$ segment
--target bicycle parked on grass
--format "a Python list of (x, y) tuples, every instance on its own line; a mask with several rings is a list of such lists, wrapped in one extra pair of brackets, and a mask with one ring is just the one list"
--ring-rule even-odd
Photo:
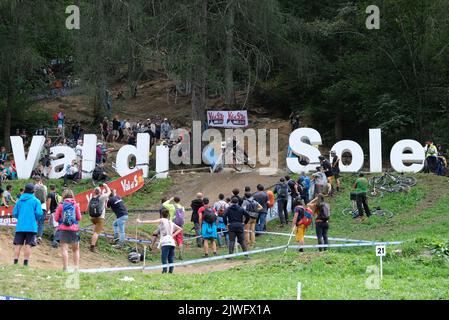
[(379, 187), (392, 188), (398, 185), (404, 186), (403, 185), (411, 187), (416, 185), (417, 184), (417, 180), (415, 177), (411, 176), (406, 176), (402, 173), (399, 175), (395, 175), (387, 171), (380, 176), (373, 177), (369, 179), (369, 184), (374, 187)]

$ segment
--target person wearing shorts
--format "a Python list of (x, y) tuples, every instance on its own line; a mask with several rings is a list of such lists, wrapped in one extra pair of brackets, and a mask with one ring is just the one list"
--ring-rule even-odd
[[(68, 267), (68, 246), (71, 245), (73, 257), (73, 262), (75, 270), (79, 270), (79, 257), (80, 259), (79, 249), (80, 235), (78, 222), (82, 219), (79, 204), (75, 202), (75, 197), (73, 191), (69, 189), (65, 189), (62, 194), (63, 202), (58, 205), (55, 214), (55, 219), (59, 224), (58, 228), (60, 240), (62, 258), (63, 260), (63, 271), (67, 271)], [(63, 210), (66, 215), (69, 211), (72, 215), (72, 219), (69, 221), (64, 221)]]
[[(93, 197), (99, 197), (100, 205), (102, 212), (101, 217), (91, 217), (91, 221), (94, 226), (94, 233), (91, 240), (90, 251), (92, 252), (96, 252), (96, 245), (98, 240), (99, 234), (101, 234), (104, 230), (106, 210), (107, 202), (111, 193), (111, 190), (107, 184), (103, 184), (95, 188)], [(104, 191), (101, 190), (101, 186), (105, 187)]]
[(28, 266), (29, 261), (31, 254), (31, 248), (36, 246), (36, 236), (38, 229), (37, 221), (41, 220), (43, 216), (42, 206), (39, 200), (34, 195), (34, 186), (32, 183), (28, 183), (25, 187), (24, 192), (18, 200), (13, 210), (13, 217), (17, 219), (15, 234), (13, 243), (15, 247), (14, 250), (14, 264), (18, 264), (21, 250), (25, 244), (24, 257), (24, 266)]

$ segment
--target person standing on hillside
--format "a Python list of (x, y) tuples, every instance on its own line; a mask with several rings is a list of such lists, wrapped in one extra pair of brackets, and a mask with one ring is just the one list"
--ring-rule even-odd
[(222, 234), (225, 239), (226, 245), (228, 245), (229, 239), (229, 238), (226, 226), (224, 223), (224, 219), (223, 217), (226, 210), (229, 206), (229, 205), (225, 200), (225, 196), (221, 192), (218, 196), (219, 201), (215, 203), (214, 204), (214, 208), (217, 213), (218, 217), (218, 222), (217, 229), (218, 237), (217, 239), (219, 247), (222, 247), (222, 239), (221, 241), (222, 236)]
[(118, 140), (120, 134), (119, 129), (120, 131), (120, 126), (121, 124), (118, 115), (116, 115), (113, 120), (112, 123), (112, 141), (114, 141), (114, 142)]
[(73, 262), (75, 270), (79, 270), (79, 261), (80, 257), (79, 246), (80, 239), (79, 226), (79, 222), (82, 218), (79, 205), (75, 200), (75, 197), (73, 191), (69, 189), (65, 189), (62, 194), (63, 202), (58, 205), (55, 214), (55, 220), (59, 222), (58, 230), (60, 234), (61, 251), (63, 262), (63, 271), (67, 271), (68, 267), (68, 245), (72, 246)]
[(300, 196), (301, 200), (303, 200), (306, 206), (309, 202), (310, 182), (310, 178), (303, 172), (302, 172), (299, 177), (297, 182), (301, 187)]
[[(290, 213), (291, 211), (293, 216), (294, 208), (294, 204), (296, 200), (299, 196), (301, 189), (300, 191), (300, 187), (294, 179), (293, 180), (289, 175), (285, 176), (285, 182), (286, 180), (288, 186), (289, 192), (291, 199), (291, 205), (289, 209)], [(287, 216), (286, 214), (285, 218), (287, 225), (289, 222), (288, 213), (287, 211)]]
[(204, 206), (203, 199), (203, 194), (198, 192), (195, 199), (191, 201), (191, 205), (192, 211), (191, 221), (194, 225), (195, 234), (197, 238), (196, 237), (197, 245), (198, 247), (202, 247), (201, 230), (201, 226), (199, 221), (199, 217), (198, 210), (202, 207)]
[(43, 235), (47, 211), (46, 205), (47, 197), (47, 187), (43, 184), (42, 179), (42, 178), (38, 176), (36, 177), (35, 178), (35, 191), (34, 193), (36, 198), (40, 201), (43, 214), (40, 220), (38, 220), (38, 224), (37, 243), (41, 244)]
[[(184, 222), (185, 211), (184, 207), (180, 203), (180, 197), (176, 196), (172, 198), (163, 203), (163, 207), (169, 211), (169, 219), (182, 229)], [(179, 259), (182, 260), (183, 258), (183, 233), (181, 230), (174, 238), (176, 243), (179, 249)]]
[(241, 206), (242, 206), (243, 200), (243, 198), (239, 196), (240, 190), (238, 188), (234, 188), (232, 191), (232, 193), (231, 200), (233, 196), (234, 197), (235, 197), (239, 200), (238, 205)]
[(60, 236), (59, 238), (60, 232), (59, 234), (58, 228), (59, 224), (57, 219), (55, 219), (55, 213), (58, 206), (61, 201), (62, 203), (62, 198), (61, 196), (57, 194), (55, 185), (50, 185), (50, 191), (48, 194), (46, 204), (47, 211), (49, 214), (48, 224), (51, 230), (53, 230), (52, 235), (53, 233), (52, 246), (53, 248), (57, 248), (59, 246)]
[(209, 241), (211, 242), (213, 254), (215, 257), (217, 254), (217, 246), (216, 241), (218, 237), (217, 230), (217, 214), (212, 206), (209, 202), (208, 197), (203, 199), (204, 206), (198, 210), (199, 217), (199, 221), (201, 226), (201, 234), (203, 239), (204, 251), (204, 257), (209, 257)]
[(229, 254), (233, 254), (235, 247), (235, 242), (236, 238), (245, 253), (247, 250), (244, 233), (244, 226), (250, 221), (250, 216), (247, 211), (238, 205), (238, 201), (239, 201), (237, 197), (233, 197), (231, 200), (231, 205), (226, 211), (224, 215), (224, 222), (227, 226), (229, 231)]
[(17, 219), (14, 240), (13, 242), (14, 246), (14, 264), (18, 264), (19, 259), (22, 247), (25, 245), (24, 258), (24, 266), (28, 266), (31, 255), (31, 248), (36, 246), (36, 236), (38, 229), (37, 221), (41, 221), (43, 214), (42, 207), (40, 202), (34, 195), (35, 186), (31, 183), (30, 183), (25, 186), (24, 193), (21, 195), (13, 209), (13, 217)]
[[(155, 220), (142, 221), (139, 219), (137, 219), (137, 223), (148, 224), (159, 224), (160, 235), (161, 237), (160, 241), (161, 251), (161, 260), (162, 264), (170, 264), (174, 263), (175, 253), (175, 242), (174, 238), (183, 230), (169, 219), (169, 214), (168, 210), (164, 208), (161, 213), (162, 218)], [(169, 273), (173, 273), (175, 267), (169, 267), (168, 270)], [(167, 273), (167, 267), (163, 267), (162, 274)]]
[(258, 183), (257, 188), (258, 191), (253, 194), (253, 198), (262, 206), (262, 209), (260, 210), (258, 219), (256, 227), (256, 231), (264, 231), (266, 228), (266, 217), (268, 213), (268, 205), (269, 199), (267, 194), (264, 190), (264, 186)]
[(281, 178), (279, 183), (275, 186), (274, 192), (277, 196), (276, 202), (277, 202), (278, 213), (280, 221), (280, 227), (284, 227), (284, 226), (287, 222), (286, 217), (288, 217), (288, 211), (287, 207), (288, 201), (288, 186), (285, 182), (285, 178)]
[[(106, 207), (107, 202), (111, 193), (110, 187), (106, 184), (100, 184), (100, 186), (94, 189), (94, 193), (92, 198), (89, 202), (88, 208), (91, 221), (94, 225), (94, 233), (91, 238), (90, 251), (92, 252), (96, 252), (96, 246), (99, 236), (103, 231), (105, 223)], [(103, 192), (101, 188), (103, 185), (105, 189)]]
[(337, 155), (335, 151), (331, 151), (332, 162), (331, 166), (332, 166), (333, 179), (335, 179), (336, 183), (336, 191), (339, 192), (341, 183), (340, 180), (340, 169), (339, 167), (340, 163), (340, 159)]
[(262, 210), (262, 206), (256, 201), (255, 201), (250, 192), (246, 192), (242, 207), (248, 214), (250, 218), (244, 225), (244, 232), (245, 230), (244, 236), (247, 247), (254, 246), (256, 242), (255, 231), (256, 224), (259, 213)]
[(314, 183), (313, 199), (317, 195), (324, 192), (324, 190), (327, 184), (327, 178), (324, 172), (322, 167), (316, 167), (317, 172), (312, 175), (312, 180)]
[(116, 215), (116, 219), (113, 223), (114, 237), (114, 242), (118, 242), (112, 247), (119, 249), (123, 248), (125, 244), (125, 226), (128, 219), (128, 211), (126, 207), (122, 198), (118, 196), (115, 189), (111, 191), (109, 199), (107, 203), (107, 207), (111, 208), (115, 215)]
[(356, 198), (357, 206), (359, 215), (355, 218), (362, 219), (363, 219), (364, 213), (365, 212), (367, 217), (370, 217), (371, 215), (367, 200), (367, 194), (369, 183), (368, 185), (368, 180), (365, 178), (363, 173), (360, 173), (359, 176), (354, 185), (354, 188), (357, 195)]
[(325, 175), (326, 175), (327, 181), (327, 194), (328, 196), (332, 196), (333, 195), (333, 191), (332, 186), (334, 177), (333, 176), (333, 171), (331, 163), (323, 156), (319, 156), (319, 159)]
[[(324, 201), (324, 197), (322, 194), (318, 194), (317, 200), (316, 211), (317, 215), (315, 219), (316, 232), (318, 244), (323, 244), (324, 239), (324, 244), (328, 244), (328, 233), (329, 227), (330, 209), (329, 204)], [(319, 251), (326, 251), (328, 248), (319, 248)]]

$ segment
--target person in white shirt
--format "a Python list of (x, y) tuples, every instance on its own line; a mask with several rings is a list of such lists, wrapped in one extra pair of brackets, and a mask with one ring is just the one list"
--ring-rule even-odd
[(66, 169), (66, 173), (64, 176), (64, 187), (67, 187), (67, 180), (72, 180), (75, 184), (78, 177), (78, 171), (79, 173), (78, 165), (76, 161), (77, 160), (72, 160), (71, 165), (67, 165)]

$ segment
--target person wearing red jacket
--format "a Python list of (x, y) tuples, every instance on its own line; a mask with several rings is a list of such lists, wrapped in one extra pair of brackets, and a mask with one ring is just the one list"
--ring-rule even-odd
[(72, 190), (66, 189), (62, 194), (63, 202), (58, 205), (55, 214), (55, 220), (58, 221), (59, 225), (58, 229), (60, 234), (60, 240), (63, 263), (63, 270), (67, 272), (68, 262), (68, 245), (72, 246), (73, 261), (75, 270), (78, 270), (80, 257), (79, 250), (80, 235), (78, 222), (82, 219), (79, 204), (76, 203), (74, 194)]

